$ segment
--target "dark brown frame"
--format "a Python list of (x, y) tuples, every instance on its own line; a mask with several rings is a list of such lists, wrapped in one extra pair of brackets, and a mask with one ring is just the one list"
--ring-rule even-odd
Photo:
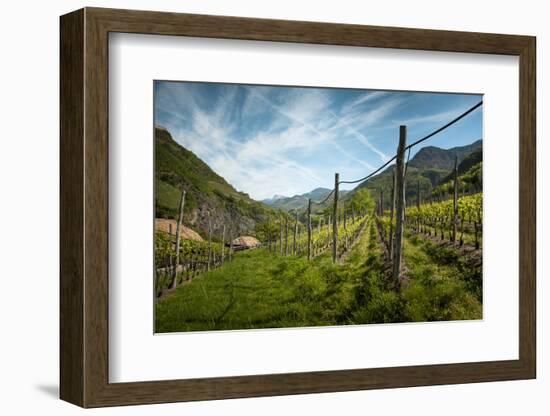
[[(60, 395), (63, 400), (85, 407), (92, 407), (340, 391), (509, 380), (536, 378), (536, 274), (536, 157), (535, 138), (536, 114), (535, 65), (536, 41), (534, 37), (524, 36), (398, 28), (153, 12), (90, 8), (85, 8), (63, 16), (60, 20), (61, 37), (60, 50), (61, 80), (60, 103), (61, 154), (60, 331)], [(519, 339), (519, 359), (515, 360), (281, 374), (126, 383), (109, 383), (108, 374), (108, 38), (109, 32), (116, 32), (356, 46), (511, 55), (518, 56), (520, 68), (519, 137), (520, 166)]]

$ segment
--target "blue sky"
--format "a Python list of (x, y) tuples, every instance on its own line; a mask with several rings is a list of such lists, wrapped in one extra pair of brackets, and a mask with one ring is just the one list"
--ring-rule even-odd
[[(393, 156), (396, 152), (400, 124), (408, 125), (408, 144), (427, 134), (456, 117), (481, 100), (481, 95), (319, 88), (313, 88), (155, 81), (155, 124), (166, 127), (178, 143), (192, 151), (238, 190), (248, 193), (251, 197), (258, 200), (271, 197), (275, 194), (290, 196), (307, 192), (318, 187), (333, 188), (334, 172), (339, 172), (341, 180), (352, 180), (365, 176)], [(468, 144), (482, 138), (482, 106), (454, 125), (411, 150), (411, 158), (421, 147), (430, 145), (446, 148)]]

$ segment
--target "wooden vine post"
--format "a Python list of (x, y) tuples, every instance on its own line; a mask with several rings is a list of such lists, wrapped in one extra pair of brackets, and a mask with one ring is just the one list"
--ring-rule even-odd
[[(168, 274), (170, 277), (174, 273), (173, 262), (173, 257), (172, 253), (169, 253), (168, 260)], [(169, 228), (169, 231), (170, 241), (172, 241), (173, 230), (172, 223), (170, 223), (168, 224)]]
[(177, 274), (177, 270), (179, 265), (181, 236), (181, 225), (182, 227), (184, 208), (185, 204), (186, 192), (182, 184), (182, 189), (179, 209), (178, 220), (176, 228), (176, 244), (175, 251), (176, 249), (175, 258), (175, 265), (173, 271), (172, 281), (171, 284), (171, 288), (176, 288), (178, 283)]
[(339, 185), (339, 173), (335, 173), (334, 201), (333, 208), (333, 223), (332, 246), (332, 259), (335, 263), (337, 259), (337, 253), (338, 231), (338, 207)]
[(348, 229), (347, 228), (347, 217), (345, 204), (345, 200), (343, 201), (342, 202), (343, 218), (343, 222), (344, 230)]
[(285, 217), (285, 256), (288, 256), (289, 254), (289, 246), (288, 242), (289, 232), (289, 224), (288, 217)]
[(406, 126), (402, 125), (400, 127), (399, 143), (397, 151), (396, 168), (396, 222), (395, 243), (393, 261), (393, 280), (398, 285), (400, 281), (400, 277), (402, 258), (403, 240), (405, 205), (405, 155), (407, 130)]
[(458, 156), (455, 155), (454, 172), (453, 209), (453, 214), (452, 235), (451, 240), (454, 244), (456, 241), (458, 221)]
[(419, 209), (420, 208), (421, 200), (420, 184), (420, 180), (418, 180), (417, 183), (417, 209)]
[(396, 202), (395, 197), (396, 175), (396, 169), (394, 169), (393, 174), (393, 179), (391, 193), (390, 219), (389, 240), (389, 248), (390, 258), (394, 259), (393, 258), (394, 238), (393, 222)]
[(330, 245), (331, 241), (331, 234), (332, 218), (330, 214), (328, 215), (327, 228), (327, 247)]
[(343, 219), (344, 239), (344, 249), (347, 250), (348, 244), (347, 225), (347, 216), (345, 204), (345, 199), (343, 202), (342, 200)]
[(311, 260), (312, 256), (312, 233), (311, 212), (311, 198), (308, 199), (307, 221), (307, 256), (308, 260)]
[(383, 201), (384, 201), (383, 194), (383, 188), (380, 188), (380, 193), (379, 212), (379, 216), (382, 217), (384, 212), (384, 208)]
[(233, 251), (233, 234), (231, 231), (229, 236), (230, 240), (229, 255), (229, 259), (230, 263), (232, 261)]
[(271, 254), (272, 245), (271, 238), (271, 226), (270, 215), (268, 215), (267, 224), (267, 230), (266, 235), (268, 250)]
[(283, 248), (284, 250), (283, 241), (283, 225), (282, 218), (280, 218), (280, 245), (279, 252), (280, 250), (280, 255), (283, 255)]
[(293, 244), (293, 255), (296, 255), (297, 253), (297, 242), (298, 224), (298, 210), (296, 210), (295, 221), (294, 229)]
[(210, 271), (211, 267), (212, 259), (212, 236), (211, 217), (209, 213), (208, 220), (208, 254), (207, 267), (207, 271)]
[[(300, 244), (298, 242), (297, 247), (297, 255), (300, 255), (302, 253), (302, 249)], [(302, 228), (298, 227), (297, 238), (299, 242), (301, 238), (301, 229)]]
[(417, 224), (417, 232), (420, 232), (420, 228), (421, 226), (420, 221), (421, 223), (420, 214), (421, 195), (420, 186), (420, 180), (418, 180), (417, 183), (417, 199), (416, 203), (417, 207), (417, 219), (418, 217)]

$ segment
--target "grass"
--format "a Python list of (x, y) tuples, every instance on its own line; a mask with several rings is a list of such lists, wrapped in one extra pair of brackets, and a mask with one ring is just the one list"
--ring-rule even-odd
[(410, 284), (402, 293), (406, 315), (410, 321), (437, 321), (475, 319), (482, 319), (481, 290), (481, 270), (477, 271), (468, 267), (456, 248), (440, 245), (430, 240), (417, 236), (405, 238), (404, 252), (406, 263), (409, 269)]
[(189, 284), (182, 286), (171, 296), (158, 302), (156, 306), (156, 328), (157, 332), (288, 327), (330, 325), (338, 321), (338, 317), (352, 299), (352, 285), (347, 279), (346, 273), (333, 264), (327, 256), (321, 256), (311, 264), (304, 258), (275, 256), (262, 249), (239, 253), (233, 261), (213, 271), (205, 273)]
[(157, 179), (155, 183), (156, 189), (155, 189), (158, 200), (163, 202), (163, 206), (169, 210), (175, 212), (177, 212), (180, 203), (181, 195), (181, 191), (174, 186), (170, 184), (163, 181)]
[(303, 257), (273, 255), (266, 250), (260, 249), (238, 253), (232, 261), (215, 270), (203, 274), (193, 281), (178, 288), (173, 295), (158, 301), (156, 305), (156, 332), (168, 332), (316, 326), (356, 324), (472, 319), (481, 319), (481, 299), (472, 283), (475, 279), (461, 261), (457, 253), (426, 239), (416, 237), (406, 238), (404, 253), (410, 279), (409, 287), (396, 291), (387, 277), (376, 229), (371, 219), (343, 264), (332, 264), (329, 252), (309, 262)]
[(377, 238), (377, 231), (374, 221), (370, 221), (367, 232), (360, 242), (357, 251), (350, 256), (351, 261), (362, 266), (361, 278), (355, 290), (355, 299), (349, 319), (349, 323), (359, 324), (401, 322), (406, 320), (402, 313), (402, 300), (398, 292), (394, 290), (386, 276), (382, 259), (382, 250)]

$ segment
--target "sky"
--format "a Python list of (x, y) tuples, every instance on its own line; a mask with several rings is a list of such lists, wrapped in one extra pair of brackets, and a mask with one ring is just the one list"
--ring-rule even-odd
[[(260, 200), (277, 195), (291, 196), (308, 192), (319, 187), (332, 188), (334, 184), (334, 173), (338, 171), (341, 180), (353, 180), (366, 176), (396, 154), (399, 137), (399, 125), (407, 125), (407, 143), (411, 143), (450, 121), (480, 101), (482, 95), (325, 88), (313, 88), (190, 82), (154, 81), (154, 123), (166, 128), (178, 143), (194, 153), (238, 190), (249, 194), (253, 199)], [(482, 106), (449, 128), (412, 149), (411, 157), (424, 146), (447, 148), (465, 145), (482, 138)], [(342, 189), (350, 189), (357, 185), (342, 185)]]

